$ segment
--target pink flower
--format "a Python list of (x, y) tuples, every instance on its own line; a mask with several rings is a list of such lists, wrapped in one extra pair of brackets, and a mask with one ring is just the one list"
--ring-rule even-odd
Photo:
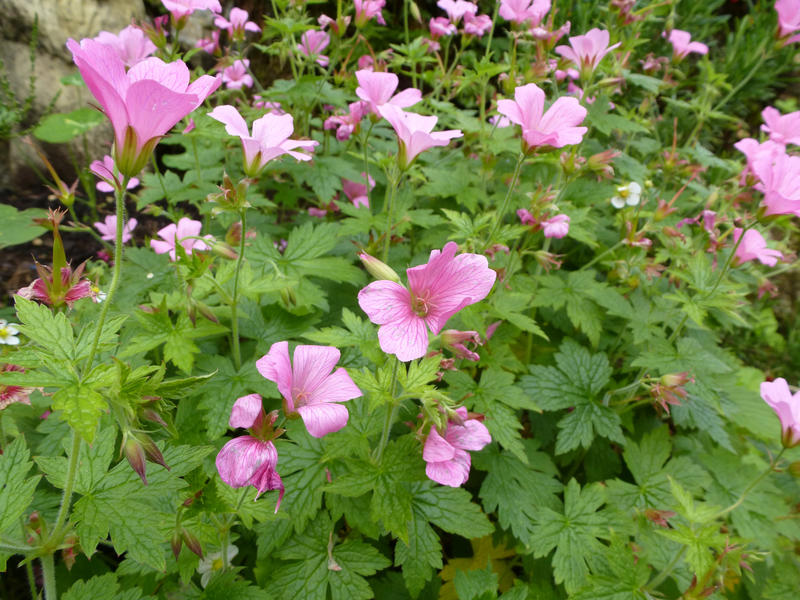
[(359, 85), (356, 89), (356, 95), (368, 104), (370, 112), (378, 114), (378, 107), (388, 103), (401, 108), (410, 107), (422, 100), (421, 91), (415, 88), (408, 88), (394, 95), (399, 82), (397, 75), (386, 72), (376, 72), (368, 70), (360, 70), (355, 73)]
[(471, 343), (477, 346), (482, 344), (480, 337), (477, 331), (462, 331), (449, 329), (441, 332), (441, 342), (443, 347), (454, 353), (456, 358), (469, 360), (475, 362), (480, 361), (480, 356), (475, 352), (467, 348), (465, 344)]
[(248, 20), (249, 15), (246, 10), (235, 7), (230, 10), (229, 20), (220, 15), (215, 18), (214, 25), (219, 28), (226, 30), (229, 36), (233, 39), (244, 39), (245, 33), (247, 31), (258, 33), (262, 29), (253, 22)]
[(540, 23), (551, 7), (551, 0), (501, 0), (499, 11), (499, 15), (504, 19), (519, 25), (528, 22), (530, 27), (537, 27)]
[(131, 67), (152, 54), (156, 51), (156, 47), (140, 28), (131, 25), (124, 28), (117, 36), (107, 31), (102, 31), (93, 39), (97, 42), (109, 46), (115, 50), (126, 67)]
[[(90, 165), (90, 171), (102, 180), (96, 184), (96, 188), (101, 192), (110, 193), (114, 192), (116, 187), (121, 187), (124, 177), (118, 173), (115, 178), (114, 172), (115, 168), (113, 159), (109, 155), (105, 155), (102, 161), (93, 161)], [(126, 189), (132, 189), (139, 185), (139, 178), (133, 177), (129, 179)]]
[(443, 485), (454, 487), (459, 487), (467, 481), (471, 464), (471, 458), (467, 450), (478, 451), (491, 442), (491, 437), (486, 427), (478, 419), (469, 419), (467, 411), (463, 406), (455, 410), (461, 419), (463, 426), (449, 420), (444, 436), (440, 435), (436, 428), (432, 426), (424, 444), (423, 457), (426, 463), (426, 474), (432, 480)]
[(82, 277), (85, 266), (85, 262), (73, 271), (70, 265), (61, 269), (60, 282), (55, 282), (52, 271), (49, 267), (42, 266), (37, 263), (37, 270), (40, 276), (26, 287), (18, 290), (16, 294), (28, 300), (34, 300), (55, 307), (66, 305), (69, 309), (79, 299), (94, 296), (91, 283), (88, 279)]
[(370, 19), (375, 18), (380, 25), (387, 25), (382, 14), (382, 9), (385, 5), (385, 0), (354, 0), (355, 16), (355, 25), (359, 28), (363, 27)]
[(437, 6), (446, 12), (451, 22), (457, 24), (466, 13), (476, 14), (478, 9), (477, 5), (472, 2), (464, 0), (438, 0)]
[(209, 38), (202, 38), (196, 42), (195, 47), (200, 48), (210, 54), (213, 54), (220, 51), (220, 30), (212, 30)]
[(560, 214), (541, 222), (541, 225), (545, 238), (564, 238), (568, 233), (569, 229), (570, 217), (564, 214)]
[(792, 156), (787, 154), (784, 147), (780, 146), (780, 151), (774, 152), (762, 152), (753, 159), (752, 166), (753, 173), (760, 181), (753, 186), (764, 194), (763, 204), (766, 208), (765, 215), (792, 214), (800, 217), (800, 156)]
[(384, 352), (396, 355), (400, 361), (409, 361), (424, 356), (428, 346), (428, 328), (434, 335), (439, 333), (451, 316), (466, 306), (479, 302), (489, 294), (497, 275), (489, 266), (486, 257), (476, 254), (466, 253), (456, 256), (458, 245), (453, 242), (447, 242), (442, 251), (432, 250), (428, 264), (407, 269), (409, 289), (394, 281), (384, 280), (372, 282), (358, 293), (359, 304), (372, 322), (380, 326), (378, 333), (380, 347)]
[(228, 89), (240, 89), (243, 87), (252, 87), (254, 82), (248, 70), (250, 61), (246, 59), (234, 61), (236, 62), (222, 70), (222, 81)]
[(451, 139), (462, 137), (463, 133), (459, 130), (448, 130), (436, 132), (432, 132), (438, 118), (434, 116), (423, 116), (416, 113), (406, 112), (392, 104), (385, 104), (378, 107), (379, 114), (388, 120), (393, 127), (398, 137), (399, 155), (399, 163), (402, 168), (408, 168), (418, 154), (434, 146), (446, 146)]
[(325, 55), (321, 54), (330, 42), (330, 37), (328, 33), (318, 30), (310, 30), (302, 34), (301, 43), (297, 45), (296, 49), (302, 54), (306, 56), (324, 68), (328, 66), (329, 62), (329, 58)]
[(609, 31), (594, 28), (585, 34), (569, 38), (570, 46), (561, 45), (555, 48), (556, 53), (576, 64), (580, 68), (582, 77), (588, 78), (605, 55), (620, 45), (619, 43), (609, 46)]
[[(668, 39), (673, 47), (673, 55), (676, 60), (681, 60), (690, 53), (696, 53), (704, 55), (708, 53), (708, 46), (703, 43), (690, 41), (692, 36), (689, 32), (677, 29), (673, 29), (669, 34)], [(664, 32), (663, 36), (666, 36), (666, 32)]]
[(429, 30), (432, 38), (435, 40), (439, 38), (454, 35), (457, 31), (457, 27), (444, 17), (436, 17), (429, 20)]
[[(191, 255), (194, 250), (202, 251), (210, 249), (210, 246), (198, 238), (202, 227), (202, 222), (183, 217), (179, 221), (177, 225), (173, 223), (168, 225), (157, 232), (158, 236), (163, 240), (151, 240), (150, 244), (155, 253), (159, 254), (168, 253), (172, 261), (176, 261), (176, 246), (179, 245), (183, 248), (187, 255)], [(212, 242), (213, 236), (208, 235), (203, 238)]]
[(756, 160), (769, 160), (774, 161), (778, 155), (785, 154), (785, 146), (771, 140), (760, 143), (756, 140), (752, 138), (745, 138), (735, 143), (734, 147), (744, 154), (747, 162), (747, 167), (742, 172), (740, 180), (740, 184), (745, 185), (748, 175), (754, 175), (753, 170), (753, 166)]
[(562, 97), (556, 100), (548, 110), (544, 112), (545, 93), (533, 83), (515, 88), (515, 100), (504, 99), (498, 101), (498, 112), (508, 117), (510, 121), (522, 126), (523, 139), (527, 150), (546, 145), (558, 148), (568, 145), (580, 143), (588, 128), (578, 126), (585, 118), (587, 111), (576, 98), (568, 98)]
[[(113, 242), (116, 238), (116, 215), (110, 215), (105, 217), (104, 222), (95, 222), (94, 225), (97, 230), (101, 233), (101, 239), (104, 240)], [(122, 243), (128, 242), (132, 237), (132, 232), (137, 224), (137, 220), (134, 218), (130, 218), (124, 225), (122, 239)]]
[(762, 117), (765, 123), (761, 126), (761, 130), (770, 134), (770, 139), (775, 142), (781, 144), (791, 144), (800, 145), (800, 111), (797, 111), (783, 115), (774, 107), (766, 107), (762, 112)]
[(760, 386), (760, 394), (763, 400), (774, 409), (780, 420), (782, 431), (782, 444), (789, 449), (800, 444), (800, 392), (792, 394), (785, 379), (778, 378), (771, 382), (763, 382)]
[(284, 409), (287, 414), (299, 413), (309, 433), (318, 438), (341, 429), (347, 424), (349, 415), (346, 407), (338, 404), (362, 396), (362, 392), (354, 383), (345, 369), (340, 367), (331, 373), (340, 358), (340, 352), (336, 347), (309, 345), (299, 345), (295, 348), (292, 361), (290, 364), (287, 341), (273, 343), (268, 353), (256, 362), (256, 367), (261, 375), (277, 384), (278, 389), (285, 400)]
[(168, 63), (152, 56), (134, 65), (126, 74), (124, 64), (114, 49), (90, 39), (83, 39), (80, 44), (69, 38), (67, 45), (89, 89), (111, 122), (115, 133), (114, 158), (120, 172), (133, 177), (143, 168), (156, 144), (177, 122), (197, 108), (220, 84), (220, 79), (205, 75), (190, 84), (188, 67), (180, 60)]
[(351, 181), (346, 179), (342, 179), (342, 184), (343, 192), (348, 199), (357, 207), (362, 206), (369, 208), (368, 191), (375, 187), (375, 180), (371, 177), (362, 172), (361, 176), (368, 179), (369, 189), (366, 183), (360, 183)]
[[(776, 265), (779, 260), (783, 259), (782, 253), (776, 250), (769, 249), (763, 236), (757, 230), (750, 229), (745, 232), (743, 237), (736, 250), (735, 256), (739, 264), (758, 259), (757, 260), (763, 264), (772, 267)], [(739, 242), (743, 230), (737, 226), (733, 231), (733, 235), (734, 243)]]
[(374, 70), (374, 61), (373, 57), (368, 54), (363, 54), (365, 55), (360, 56), (357, 62), (357, 66), (361, 69), (366, 70)]
[(232, 488), (240, 488), (252, 485), (258, 492), (257, 497), (266, 490), (279, 490), (279, 495), (275, 510), (277, 512), (284, 493), (284, 487), (281, 478), (276, 470), (278, 455), (272, 439), (281, 433), (281, 430), (274, 431), (272, 427), (277, 417), (277, 410), (266, 415), (263, 408), (261, 396), (257, 394), (252, 394), (238, 398), (235, 402), (229, 420), (230, 428), (247, 428), (251, 434), (238, 437), (228, 441), (219, 452), (216, 458), (216, 466), (221, 479)]
[(249, 133), (246, 122), (236, 109), (230, 105), (220, 105), (207, 115), (224, 124), (227, 132), (231, 135), (238, 136), (242, 142), (244, 158), (244, 172), (251, 177), (256, 177), (268, 162), (284, 154), (288, 154), (298, 160), (306, 161), (311, 159), (310, 155), (294, 150), (298, 148), (310, 151), (317, 145), (316, 141), (288, 139), (293, 131), (293, 116), (286, 114), (278, 115), (273, 113), (269, 113), (253, 122), (252, 135)]
[(219, 13), (222, 9), (218, 0), (161, 0), (164, 6), (171, 14), (176, 21), (182, 18), (190, 15), (197, 10), (208, 10), (214, 13)]
[[(799, 30), (800, 30), (800, 0), (777, 0), (775, 3), (775, 8), (778, 14), (778, 19), (779, 29), (778, 33), (779, 37), (784, 38)], [(785, 40), (784, 44), (792, 43), (800, 40), (800, 35), (796, 35)]]
[(366, 114), (369, 114), (369, 107), (367, 103), (363, 101), (358, 101), (349, 104), (349, 113), (342, 115), (334, 115), (325, 120), (324, 125), (324, 130), (336, 129), (336, 138), (340, 141), (345, 141), (354, 133), (360, 122)]
[[(11, 404), (19, 402), (27, 405), (31, 404), (29, 397), (33, 389), (25, 387), (13, 385), (5, 385), (0, 382), (0, 411)], [(25, 373), (25, 368), (12, 364), (0, 364), (0, 374), (5, 373), (12, 372)]]
[(523, 225), (538, 226), (538, 222), (536, 218), (526, 209), (519, 209), (515, 212)]
[(464, 34), (481, 37), (492, 28), (492, 19), (487, 15), (480, 15), (476, 16), (471, 13), (466, 13), (464, 16)]

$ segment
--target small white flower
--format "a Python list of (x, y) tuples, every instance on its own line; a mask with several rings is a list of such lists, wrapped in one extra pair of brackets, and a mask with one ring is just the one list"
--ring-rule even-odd
[(21, 342), (17, 336), (19, 332), (15, 325), (7, 323), (7, 321), (0, 319), (0, 344), (17, 345)]
[(640, 184), (636, 182), (630, 182), (629, 184), (617, 187), (617, 195), (611, 198), (611, 203), (615, 208), (620, 209), (626, 206), (636, 206), (640, 203), (642, 189)]
[(146, 278), (148, 279), (152, 279), (154, 277), (154, 273), (150, 272), (151, 273), (147, 273)]
[[(222, 551), (209, 554), (199, 562), (197, 570), (201, 577), (201, 584), (204, 589), (207, 586), (214, 574), (222, 570), (225, 566), (222, 557)], [(238, 553), (238, 549), (234, 544), (229, 544), (227, 550), (227, 559), (229, 563)]]
[(105, 301), (107, 294), (101, 291), (99, 287), (95, 284), (91, 284), (90, 291), (91, 289), (91, 297), (94, 303), (99, 303)]

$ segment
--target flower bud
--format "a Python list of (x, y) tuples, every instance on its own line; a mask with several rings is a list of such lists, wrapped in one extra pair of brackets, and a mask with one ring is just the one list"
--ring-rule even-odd
[(174, 557), (178, 561), (182, 545), (182, 536), (177, 530), (173, 532), (170, 542), (171, 547)]
[(393, 269), (383, 262), (363, 252), (358, 255), (365, 268), (375, 279), (382, 280), (389, 280), (400, 284), (400, 279), (398, 275)]
[(124, 436), (123, 447), (123, 451), (129, 463), (134, 470), (140, 477), (144, 485), (147, 485), (146, 474), (146, 464), (145, 453), (141, 445), (133, 436)]
[(195, 536), (186, 529), (182, 528), (181, 532), (181, 536), (182, 540), (186, 545), (189, 550), (195, 554), (200, 558), (203, 559), (203, 554), (201, 545), (199, 541), (196, 536)]

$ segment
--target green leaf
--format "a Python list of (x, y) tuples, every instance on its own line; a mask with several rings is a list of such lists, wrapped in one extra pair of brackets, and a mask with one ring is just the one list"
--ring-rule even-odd
[(88, 386), (78, 383), (74, 383), (57, 391), (53, 396), (52, 409), (61, 411), (64, 419), (81, 437), (89, 443), (93, 441), (96, 428), (101, 416), (108, 407), (107, 401), (100, 393)]
[(126, 589), (120, 592), (120, 586), (114, 573), (107, 573), (100, 576), (96, 576), (84, 581), (79, 580), (72, 584), (69, 590), (62, 596), (62, 600), (86, 600), (90, 598), (93, 600), (138, 600), (144, 596), (138, 587), (129, 587), (130, 584), (126, 585)]
[(403, 577), (409, 592), (413, 598), (417, 597), (427, 583), (433, 576), (435, 571), (442, 569), (442, 549), (438, 536), (429, 523), (427, 519), (416, 506), (409, 524), (409, 539), (407, 544), (400, 539), (397, 543), (395, 549), (395, 565), (402, 567)]
[(58, 359), (71, 362), (74, 358), (75, 346), (72, 328), (64, 313), (55, 313), (47, 307), (16, 295), (14, 299), (18, 317), (22, 324), (19, 327), (20, 332), (38, 344), (42, 349)]
[(45, 210), (33, 208), (19, 211), (15, 207), (0, 203), (0, 222), (4, 223), (0, 231), (0, 249), (11, 246), (28, 242), (44, 234), (48, 230), (34, 223), (33, 219), (38, 218), (45, 218), (47, 214)]
[(583, 587), (575, 594), (570, 596), (571, 600), (647, 600), (653, 597), (644, 590), (651, 574), (647, 562), (634, 555), (629, 544), (621, 536), (613, 536), (611, 546), (593, 561), (593, 573), (587, 578), (587, 585)]
[(43, 118), (33, 131), (33, 136), (42, 141), (55, 144), (68, 142), (92, 129), (99, 124), (105, 121), (105, 116), (99, 111), (88, 108), (80, 108), (68, 113), (61, 113), (51, 114)]
[(0, 534), (13, 527), (17, 530), (19, 526), (19, 519), (31, 503), (40, 476), (27, 477), (28, 473), (33, 465), (23, 437), (19, 437), (4, 448), (0, 458)]
[(588, 402), (576, 406), (558, 421), (559, 432), (555, 450), (556, 454), (564, 454), (580, 446), (588, 449), (597, 435), (601, 436), (624, 446), (626, 440), (622, 432), (620, 415), (613, 409), (593, 402)]
[(468, 571), (457, 571), (454, 580), (455, 589), (458, 595), (459, 600), (491, 600), (497, 598), (498, 576), (492, 569), (490, 564), (486, 569), (479, 569)]

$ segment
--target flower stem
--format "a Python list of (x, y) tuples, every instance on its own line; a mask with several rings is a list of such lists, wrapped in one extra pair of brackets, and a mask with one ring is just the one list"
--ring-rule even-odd
[(518, 157), (509, 187), (500, 210), (495, 219), (495, 221), (489, 235), (486, 247), (490, 247), (498, 229), (501, 225), (509, 204), (512, 193), (517, 183), (525, 157), (525, 154), (521, 152)]
[(241, 369), (241, 356), (238, 323), (239, 282), (241, 267), (244, 258), (246, 233), (246, 208), (242, 208), (241, 213), (241, 231), (239, 252), (235, 270), (233, 288), (233, 295), (231, 305), (231, 322), (232, 350), (234, 365), (237, 371)]
[(737, 501), (731, 505), (717, 513), (714, 517), (716, 519), (724, 516), (739, 507), (743, 502), (749, 493), (768, 475), (772, 472), (785, 451), (786, 447), (783, 447), (773, 460), (769, 464), (768, 468), (757, 477), (745, 488)]
[[(396, 167), (393, 167), (391, 173), (387, 173), (388, 177), (388, 188), (386, 192), (387, 199), (386, 203), (387, 221), (383, 254), (382, 260), (387, 264), (391, 240), (391, 234), (393, 223), (394, 202), (397, 188), (399, 183), (400, 177), (396, 170)], [(367, 180), (367, 187), (369, 187), (369, 183)]]
[(396, 393), (397, 375), (400, 362), (397, 358), (394, 358), (394, 364), (390, 389), (391, 395), (391, 406), (387, 408), (386, 418), (384, 424), (379, 445), (376, 451), (375, 457), (377, 462), (381, 461), (383, 453), (388, 442), (392, 424), (396, 416), (399, 405), (395, 397)]
[(46, 553), (40, 557), (42, 568), (44, 587), (44, 596), (45, 600), (57, 600), (58, 596), (56, 583), (54, 559), (52, 553)]
[(49, 547), (54, 546), (59, 542), (60, 531), (66, 521), (69, 512), (74, 484), (76, 479), (78, 462), (82, 442), (82, 438), (73, 429), (72, 434), (72, 441), (64, 487), (58, 514), (50, 536), (45, 545)]
[(688, 546), (681, 546), (664, 569), (656, 575), (656, 577), (645, 587), (650, 590), (655, 590), (672, 572), (682, 557)]

